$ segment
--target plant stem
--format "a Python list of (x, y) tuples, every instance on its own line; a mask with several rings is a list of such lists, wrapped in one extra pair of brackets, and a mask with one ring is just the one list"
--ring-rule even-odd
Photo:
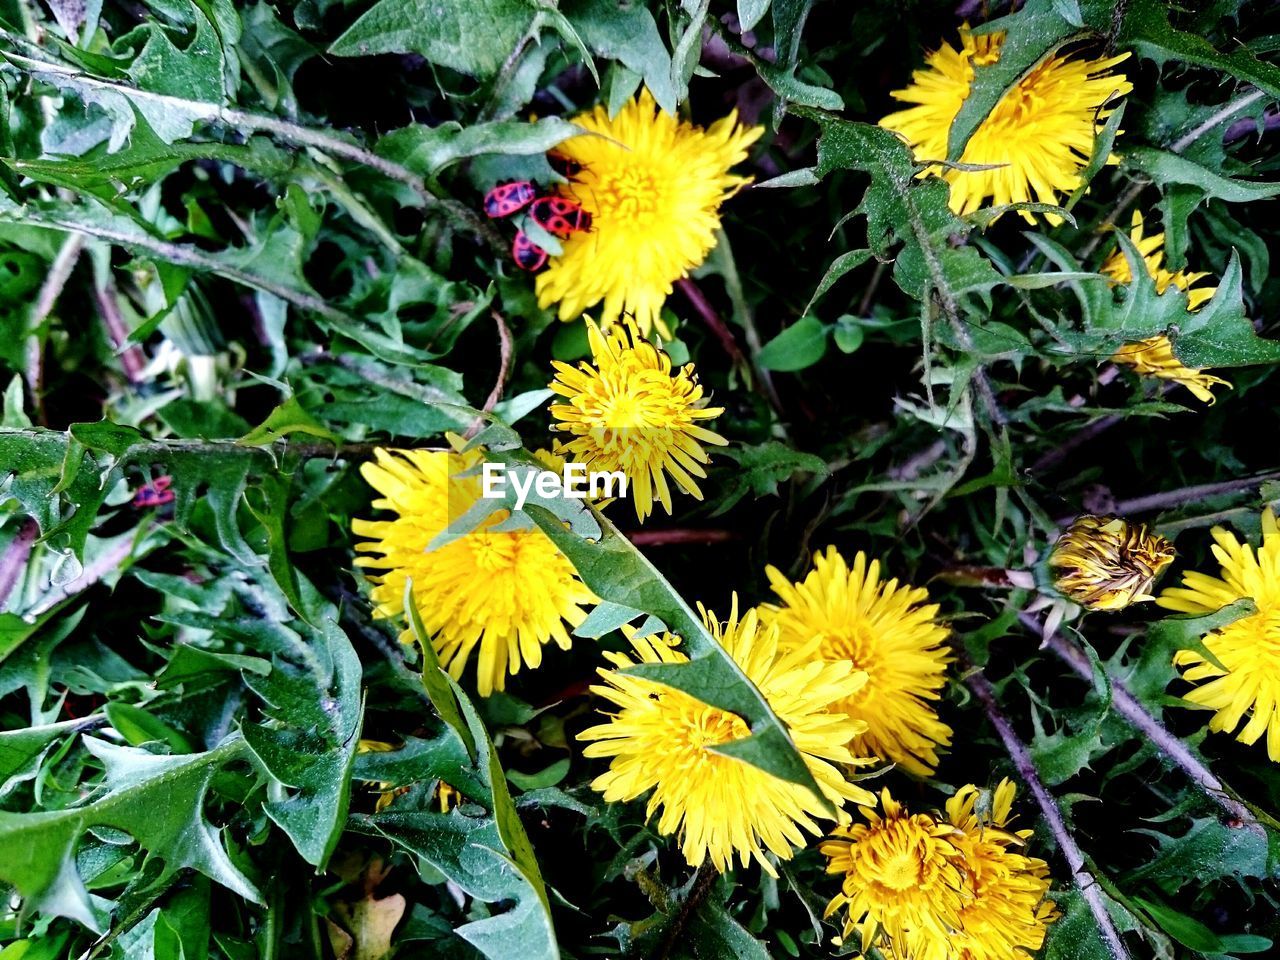
[(28, 322), (29, 336), (26, 351), (26, 369), (25, 374), (31, 401), (39, 422), (45, 422), (43, 398), (43, 337), (40, 329), (51, 313), (77, 262), (85, 239), (77, 233), (67, 236), (55, 257), (37, 296)]
[(667, 960), (679, 939), (690, 917), (705, 899), (720, 874), (709, 861), (704, 861), (697, 869), (693, 879), (690, 891), (668, 926), (661, 945), (655, 956), (657, 960)]
[(39, 527), (35, 520), (28, 518), (0, 556), (0, 608), (4, 605), (21, 577), (35, 541), (39, 534)]
[(1048, 472), (1066, 459), (1070, 453), (1123, 421), (1121, 416), (1112, 414), (1102, 417), (1083, 427), (1056, 447), (1052, 448), (1032, 464), (1030, 471), (1033, 476)]
[(1148, 512), (1220, 495), (1249, 489), (1271, 480), (1280, 480), (1280, 470), (1273, 470), (1248, 477), (1214, 483), (1190, 486), (1117, 502), (1115, 510), (1116, 514), (1124, 515)]
[(339, 137), (276, 118), (227, 107), (220, 104), (192, 100), (143, 90), (94, 77), (60, 63), (29, 57), (9, 51), (5, 55), (13, 64), (34, 74), (71, 81), (73, 86), (110, 91), (134, 101), (145, 101), (170, 110), (176, 115), (206, 122), (220, 122), (239, 129), (264, 132), (291, 143), (309, 146), (367, 167), (410, 188), (425, 205), (442, 210), (469, 232), (481, 238), (497, 253), (505, 255), (506, 247), (498, 233), (471, 209), (434, 189), (422, 177), (403, 166)]
[(1002, 741), (1020, 776), (1034, 796), (1063, 856), (1070, 868), (1077, 888), (1092, 912), (1101, 938), (1113, 960), (1129, 960), (1129, 955), (1109, 914), (1100, 887), (1086, 866), (1085, 857), (1067, 827), (1060, 808), (1041, 780), (1028, 749), (1017, 735), (999, 707), (989, 682), (980, 670), (975, 669), (965, 677), (965, 682), (982, 706), (990, 722)]
[(117, 300), (118, 292), (114, 282), (108, 277), (102, 286), (95, 285), (94, 291), (102, 321), (111, 341), (116, 348), (125, 375), (130, 383), (135, 384), (141, 381), (146, 364), (145, 358), (140, 348), (128, 341), (129, 331), (121, 313)]
[[(306, 458), (347, 458), (368, 457), (377, 449), (387, 445), (380, 443), (346, 443), (337, 445), (325, 443), (292, 443), (283, 439), (268, 445), (248, 445), (233, 439), (200, 440), (196, 439), (158, 438), (133, 444), (120, 458), (124, 460), (153, 458), (161, 463), (167, 453), (232, 453), (250, 456), (279, 456), (290, 454)], [(63, 435), (62, 431), (33, 428), (0, 428), (0, 437), (20, 436), (35, 441)], [(402, 449), (417, 449), (436, 450), (436, 446), (409, 447)]]
[[(485, 413), (490, 413), (502, 398), (512, 359), (513, 344), (510, 332), (501, 314), (494, 309), (491, 314), (497, 326), (500, 343), (499, 369), (494, 384), (481, 409)], [(485, 416), (477, 415), (465, 432), (463, 437), (470, 439), (480, 432), (485, 422)]]
[(1209, 132), (1233, 115), (1267, 95), (1262, 89), (1255, 90), (1227, 104), (1200, 124), (1171, 144), (1168, 149), (1174, 153), (1180, 153), (1202, 136)]
[[(1167, 149), (1174, 154), (1179, 154), (1202, 136), (1214, 129), (1231, 116), (1265, 96), (1263, 90), (1256, 90), (1231, 102), (1169, 145)], [(1138, 176), (1112, 207), (1089, 241), (1081, 248), (1079, 259), (1083, 261), (1100, 245), (1108, 230), (1116, 225), (1120, 217), (1133, 203), (1150, 182), (1146, 177)]]
[(30, 224), (45, 226), (67, 231), (79, 240), (86, 235), (125, 247), (141, 250), (154, 254), (171, 263), (205, 270), (254, 288), (262, 290), (318, 315), (331, 322), (354, 323), (356, 319), (331, 306), (321, 297), (300, 291), (224, 262), (192, 245), (175, 243), (140, 233), (127, 233), (97, 224), (26, 209), (21, 220)]
[(703, 530), (674, 528), (673, 529), (641, 530), (623, 533), (636, 547), (694, 544), (707, 544), (727, 542), (737, 538), (732, 531), (717, 529)]
[(35, 618), (52, 609), (65, 600), (88, 589), (110, 574), (119, 570), (132, 554), (135, 543), (135, 539), (125, 539), (99, 557), (90, 565), (84, 568), (79, 577), (51, 589), (33, 606), (23, 614), (30, 618)]
[(510, 331), (501, 314), (494, 309), (491, 314), (496, 325), (500, 343), (499, 370), (494, 384), (481, 409), (485, 412), (491, 412), (503, 396), (513, 357), (513, 343)]
[(688, 301), (707, 327), (714, 335), (734, 365), (749, 368), (745, 357), (735, 341), (732, 333), (697, 285), (692, 279), (686, 277), (677, 280), (675, 286)]
[[(1183, 742), (1160, 723), (1116, 677), (1109, 676), (1112, 704), (1118, 713), (1151, 743), (1166, 758), (1176, 764), (1205, 795), (1222, 809), (1234, 826), (1256, 825), (1256, 820), (1246, 806), (1233, 798), (1225, 785), (1186, 746)], [(1093, 667), (1085, 653), (1063, 635), (1055, 632), (1044, 639), (1043, 644), (1086, 682), (1093, 682)], [(1019, 620), (1038, 637), (1042, 633), (1041, 624), (1032, 616), (1024, 612), (1019, 614)]]

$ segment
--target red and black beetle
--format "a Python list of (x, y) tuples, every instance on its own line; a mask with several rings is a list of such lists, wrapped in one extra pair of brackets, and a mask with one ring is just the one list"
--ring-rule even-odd
[(535, 185), (529, 181), (513, 181), (498, 184), (486, 194), (483, 203), (483, 210), (489, 218), (494, 219), (510, 216), (529, 206), (538, 197)]
[(588, 232), (591, 228), (592, 216), (573, 200), (556, 196), (549, 196), (536, 199), (530, 209), (530, 214), (534, 221), (552, 234), (562, 239), (574, 232)]
[(137, 491), (131, 503), (137, 508), (160, 506), (174, 501), (175, 495), (173, 491), (169, 489), (172, 483), (172, 478), (168, 475), (161, 475), (150, 483), (144, 485)]
[(558, 153), (548, 153), (547, 158), (548, 162), (555, 171), (567, 180), (576, 182), (578, 173), (582, 171), (582, 163)]
[(536, 244), (521, 230), (516, 233), (512, 248), (512, 256), (518, 268), (531, 272), (535, 272), (541, 269), (546, 263), (548, 259), (548, 253)]

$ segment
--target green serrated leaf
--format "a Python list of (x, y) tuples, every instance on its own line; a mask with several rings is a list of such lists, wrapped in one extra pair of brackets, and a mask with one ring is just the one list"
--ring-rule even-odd
[(28, 813), (0, 812), (0, 842), (7, 852), (0, 860), (0, 878), (17, 888), (27, 909), (69, 917), (101, 933), (107, 926), (101, 903), (90, 897), (75, 867), (74, 852), (85, 830), (98, 825), (128, 832), (151, 856), (163, 861), (163, 876), (192, 867), (246, 899), (261, 902), (257, 889), (229, 858), (214, 829), (203, 816), (203, 800), (215, 772), (245, 754), (245, 743), (237, 739), (204, 753), (168, 758), (86, 737), (85, 746), (106, 767), (105, 794), (86, 805), (65, 810)]

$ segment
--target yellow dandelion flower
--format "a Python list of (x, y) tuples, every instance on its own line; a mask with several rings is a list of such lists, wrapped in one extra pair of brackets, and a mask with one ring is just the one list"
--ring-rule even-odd
[(859, 551), (851, 568), (835, 547), (814, 555), (814, 567), (802, 582), (792, 583), (772, 565), (765, 570), (779, 603), (760, 607), (763, 620), (778, 626), (784, 646), (800, 649), (816, 642), (818, 655), (829, 661), (846, 662), (868, 674), (868, 682), (839, 704), (841, 709), (868, 726), (854, 743), (856, 750), (891, 760), (918, 776), (928, 775), (938, 762), (937, 747), (950, 744), (951, 728), (939, 720), (933, 702), (939, 698), (950, 657), (944, 642), (948, 631), (935, 620), (939, 606), (927, 603), (927, 590), (899, 584), (896, 579), (881, 582), (879, 560), (868, 563), (866, 555)]
[(951, 960), (947, 947), (951, 932), (959, 928), (963, 900), (964, 875), (958, 866), (959, 852), (952, 841), (956, 829), (925, 814), (909, 814), (885, 789), (881, 795), (882, 813), (863, 809), (867, 822), (836, 828), (832, 839), (823, 842), (818, 849), (828, 858), (827, 873), (843, 875), (841, 891), (827, 904), (826, 917), (845, 909), (843, 937), (859, 934), (863, 953), (873, 945), (894, 950), (913, 960)]
[(568, 401), (550, 406), (555, 429), (572, 436), (557, 449), (568, 458), (585, 465), (589, 472), (622, 472), (628, 480), (628, 491), (641, 523), (651, 514), (655, 497), (670, 515), (674, 509), (668, 475), (682, 491), (700, 500), (703, 496), (695, 479), (707, 477), (703, 465), (710, 461), (702, 444), (726, 445), (727, 440), (698, 424), (721, 415), (723, 408), (709, 406), (691, 363), (674, 370), (669, 355), (643, 339), (630, 319), (604, 332), (588, 319), (588, 334), (594, 362), (580, 362), (577, 367), (554, 360), (556, 376), (549, 389)]
[[(658, 814), (657, 830), (664, 835), (678, 834), (683, 854), (690, 865), (699, 866), (708, 858), (722, 872), (732, 867), (735, 852), (745, 867), (753, 857), (769, 875), (777, 875), (765, 851), (785, 860), (806, 841), (803, 831), (821, 834), (816, 819), (831, 816), (807, 788), (778, 779), (745, 762), (709, 749), (750, 735), (748, 725), (737, 715), (708, 705), (679, 690), (621, 672), (634, 663), (685, 663), (677, 638), (665, 635), (631, 639), (636, 655), (605, 654), (617, 670), (600, 669), (605, 683), (591, 689), (620, 708), (606, 722), (583, 731), (578, 738), (589, 741), (584, 756), (610, 758), (610, 768), (591, 783), (609, 802), (630, 801), (651, 790), (646, 815)], [(754, 683), (789, 730), (796, 747), (825, 796), (838, 808), (846, 802), (874, 803), (872, 794), (848, 781), (838, 765), (862, 766), (873, 762), (852, 753), (848, 745), (865, 726), (834, 709), (866, 680), (846, 664), (826, 663), (780, 648), (776, 628), (761, 625), (754, 610), (739, 619), (736, 598), (728, 621), (721, 623), (704, 608), (701, 612), (708, 629)]]
[[(1113, 97), (1129, 93), (1133, 88), (1123, 75), (1109, 72), (1128, 55), (1099, 59), (1084, 59), (1051, 54), (1008, 91), (973, 133), (961, 158), (963, 164), (999, 166), (994, 169), (975, 171), (930, 166), (927, 172), (943, 177), (951, 186), (950, 205), (957, 214), (972, 213), (990, 199), (994, 206), (1031, 201), (1053, 204), (1082, 185), (1080, 171), (1091, 159), (1097, 130), (1110, 111), (1101, 107)], [(892, 92), (894, 99), (914, 105), (884, 117), (879, 124), (902, 135), (911, 146), (917, 162), (944, 160), (951, 125), (971, 91), (975, 66), (998, 62), (1004, 33), (974, 36), (966, 25), (960, 29), (960, 50), (946, 43), (926, 57), (926, 68), (913, 72), (911, 86)], [(1025, 220), (1034, 221), (1028, 212), (1020, 211)], [(1061, 222), (1058, 216), (1049, 216), (1050, 223)]]
[[(428, 545), (481, 498), (481, 477), (471, 471), (484, 459), (481, 451), (376, 450), (374, 462), (362, 465), (361, 474), (382, 496), (371, 505), (397, 514), (392, 520), (353, 520), (353, 532), (369, 540), (357, 544), (359, 566), (382, 571), (370, 576), (376, 617), (401, 618), (406, 581), (412, 579), (414, 600), (442, 664), (455, 679), (460, 677), (473, 650), (478, 646), (477, 689), (482, 697), (504, 689), (507, 675), (541, 664), (543, 644), (553, 640), (565, 650), (572, 642), (565, 625), (576, 626), (587, 616), (583, 606), (597, 601), (593, 593), (582, 583), (570, 561), (537, 529), (495, 530), (509, 516), (505, 510), (496, 511), (477, 528), (429, 552)], [(400, 639), (411, 643), (413, 634), (406, 629)]]
[(882, 797), (883, 816), (867, 811), (868, 823), (842, 828), (819, 848), (828, 858), (828, 873), (843, 874), (842, 889), (827, 907), (828, 917), (845, 907), (844, 937), (858, 932), (864, 953), (873, 944), (887, 960), (998, 960), (1031, 955), (1042, 946), (1048, 925), (1057, 917), (1056, 907), (1045, 898), (1050, 886), (1047, 863), (1019, 852), (1033, 832), (1007, 830), (1016, 788), (1006, 779), (991, 793), (989, 814), (980, 812), (982, 793), (975, 785), (965, 785), (946, 803), (946, 817), (909, 813), (884, 790)]
[[(1163, 294), (1170, 285), (1187, 292), (1190, 310), (1197, 310), (1215, 295), (1216, 287), (1193, 287), (1202, 279), (1211, 275), (1207, 272), (1169, 271), (1164, 265), (1164, 231), (1144, 237), (1144, 221), (1141, 212), (1135, 211), (1132, 217), (1130, 237), (1138, 251), (1143, 257), (1148, 273), (1155, 282), (1157, 293)], [(1122, 249), (1115, 249), (1103, 263), (1100, 272), (1118, 283), (1130, 283), (1133, 278), (1130, 262)]]
[[(1215, 385), (1232, 386), (1228, 381), (1205, 373), (1202, 369), (1185, 367), (1175, 356), (1172, 343), (1166, 335), (1161, 334), (1154, 337), (1124, 344), (1111, 359), (1115, 363), (1129, 367), (1140, 375), (1169, 380), (1185, 387), (1200, 401), (1209, 404), (1214, 402), (1212, 389)], [(1162, 294), (1171, 285), (1187, 293), (1190, 310), (1197, 310), (1213, 297), (1217, 287), (1195, 287), (1196, 282), (1211, 275), (1207, 272), (1169, 271), (1164, 265), (1164, 232), (1144, 237), (1142, 214), (1136, 210), (1133, 215), (1130, 237), (1144, 260), (1148, 274), (1154, 279), (1157, 292)], [(1118, 283), (1129, 283), (1133, 278), (1131, 266), (1122, 249), (1116, 249), (1104, 263), (1099, 271)]]
[(1230, 382), (1206, 373), (1200, 368), (1187, 368), (1174, 355), (1172, 343), (1167, 336), (1161, 334), (1155, 337), (1124, 344), (1110, 360), (1114, 362), (1132, 368), (1137, 374), (1171, 381), (1185, 387), (1200, 401), (1209, 404), (1214, 403), (1215, 399), (1211, 391), (1216, 384), (1231, 387)]
[(980, 790), (972, 784), (961, 788), (946, 804), (947, 820), (957, 831), (950, 839), (958, 854), (957, 863), (963, 874), (963, 897), (958, 929), (952, 939), (955, 960), (998, 960), (1035, 954), (1043, 944), (1048, 926), (1059, 914), (1053, 902), (1045, 898), (1051, 884), (1047, 862), (1020, 852), (1032, 834), (1031, 830), (1007, 831), (1016, 792), (1015, 784), (1004, 778), (990, 796), (990, 815), (979, 813)]
[(1150, 592), (1156, 578), (1174, 560), (1175, 552), (1169, 540), (1148, 531), (1146, 524), (1131, 524), (1121, 518), (1084, 515), (1075, 520), (1058, 539), (1047, 562), (1057, 573), (1054, 585), (1059, 592), (1087, 609), (1099, 611), (1117, 611), (1133, 603), (1156, 599)]
[(574, 320), (603, 300), (602, 324), (608, 325), (626, 313), (647, 335), (655, 325), (664, 338), (671, 336), (659, 316), (674, 283), (700, 264), (714, 246), (720, 205), (750, 179), (728, 172), (747, 157), (747, 148), (762, 134), (762, 127), (740, 127), (735, 111), (704, 130), (661, 111), (646, 88), (636, 98), (624, 105), (612, 120), (602, 105), (573, 119), (590, 133), (569, 139), (556, 147), (556, 153), (582, 167), (571, 182), (558, 188), (560, 194), (577, 202), (593, 217), (590, 232), (572, 234), (536, 280), (536, 291), (542, 308), (557, 302), (560, 320)]
[(1221, 667), (1191, 649), (1177, 651), (1173, 662), (1183, 670), (1183, 678), (1196, 685), (1183, 699), (1215, 712), (1208, 725), (1211, 731), (1233, 733), (1247, 715), (1245, 726), (1235, 735), (1240, 742), (1253, 745), (1266, 732), (1268, 757), (1280, 763), (1280, 533), (1274, 512), (1269, 508), (1262, 514), (1262, 544), (1256, 551), (1219, 526), (1212, 529), (1213, 553), (1220, 565), (1220, 578), (1194, 571), (1183, 573), (1183, 587), (1164, 589), (1158, 601), (1161, 607), (1184, 613), (1207, 614), (1247, 596), (1257, 605), (1257, 612), (1207, 634), (1202, 642)]

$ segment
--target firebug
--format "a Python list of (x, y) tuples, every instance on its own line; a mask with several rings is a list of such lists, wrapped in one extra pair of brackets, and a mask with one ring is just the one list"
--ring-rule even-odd
[(535, 272), (541, 269), (546, 263), (548, 259), (548, 253), (537, 245), (521, 230), (516, 233), (512, 248), (512, 256), (518, 267), (529, 272)]
[(489, 218), (494, 219), (511, 216), (533, 203), (537, 195), (535, 185), (529, 181), (513, 181), (498, 184), (486, 194), (483, 203), (484, 211)]
[(175, 498), (174, 492), (169, 489), (172, 483), (172, 477), (164, 475), (143, 486), (136, 492), (132, 502), (133, 506), (141, 508), (158, 506), (172, 502)]
[(588, 232), (591, 228), (592, 216), (573, 200), (556, 196), (549, 196), (536, 199), (530, 209), (530, 214), (536, 223), (557, 237), (564, 238), (574, 232)]

